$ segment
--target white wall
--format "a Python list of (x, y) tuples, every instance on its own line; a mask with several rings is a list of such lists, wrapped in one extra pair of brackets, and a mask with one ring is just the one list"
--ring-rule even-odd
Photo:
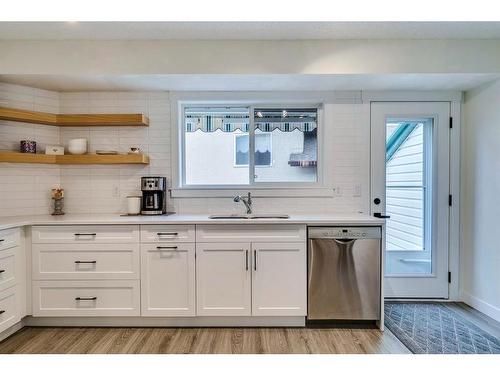
[[(139, 192), (140, 177), (147, 175), (164, 175), (171, 181), (172, 177), (170, 98), (169, 93), (155, 92), (84, 92), (80, 93), (52, 93), (54, 107), (40, 107), (32, 103), (30, 109), (57, 111), (58, 106), (61, 113), (85, 113), (142, 112), (149, 116), (151, 125), (147, 128), (114, 127), (72, 128), (60, 128), (41, 125), (24, 125), (1, 122), (0, 129), (4, 135), (17, 141), (16, 129), (20, 126), (26, 126), (30, 129), (40, 129), (32, 135), (35, 140), (44, 143), (40, 132), (50, 131), (52, 135), (50, 142), (67, 144), (68, 139), (79, 137), (88, 138), (90, 151), (109, 148), (125, 152), (129, 146), (138, 146), (151, 156), (150, 165), (86, 166), (57, 166), (10, 164), (0, 163), (1, 182), (0, 191), (11, 191), (10, 195), (0, 196), (0, 207), (17, 206), (12, 209), (3, 210), (0, 215), (17, 215), (25, 213), (48, 213), (50, 202), (49, 195), (50, 189), (59, 183), (66, 191), (66, 212), (72, 213), (110, 212), (115, 213), (125, 212), (125, 196)], [(343, 102), (328, 104), (325, 108), (326, 127), (331, 129), (325, 142), (330, 145), (331, 151), (326, 157), (325, 166), (331, 176), (334, 186), (340, 188), (341, 196), (300, 198), (256, 198), (253, 205), (258, 212), (282, 212), (285, 206), (287, 213), (308, 213), (367, 212), (369, 205), (369, 105), (343, 100)], [(180, 213), (240, 212), (243, 208), (228, 198), (178, 198), (170, 201), (170, 209)], [(22, 183), (21, 189), (29, 189), (31, 202), (18, 193), (19, 189), (2, 176), (15, 177), (12, 181)], [(40, 93), (45, 91), (11, 85), (2, 85), (15, 95), (16, 90)], [(22, 102), (9, 101), (8, 106), (26, 108)], [(355, 191), (358, 184), (361, 188), (361, 196)], [(20, 178), (19, 174), (29, 174), (29, 178)], [(30, 94), (32, 99), (39, 96)], [(24, 198), (16, 201), (16, 197)]]
[[(42, 214), (49, 214), (52, 204), (50, 190), (60, 184), (59, 167), (50, 165), (14, 164), (0, 163), (0, 217), (7, 216)], [(27, 139), (36, 140), (38, 150), (44, 150), (46, 144), (59, 144), (59, 131), (57, 127), (5, 121), (0, 121), (0, 150), (7, 150), (18, 151), (20, 140)], [(14, 85), (0, 83), (0, 105), (30, 110), (54, 112), (59, 111), (59, 104), (58, 93)]]
[(61, 187), (65, 189), (66, 211), (72, 213), (117, 213), (126, 211), (126, 195), (140, 194), (140, 177), (150, 175), (166, 176), (170, 179), (171, 172), (170, 161), (170, 108), (169, 93), (161, 92), (84, 92), (80, 93), (60, 93), (60, 113), (144, 113), (150, 118), (150, 127), (67, 127), (61, 128), (61, 141), (65, 146), (71, 138), (87, 138), (89, 142), (89, 151), (94, 152), (99, 149), (104, 150), (116, 150), (126, 153), (131, 146), (140, 147), (143, 152), (149, 155), (151, 160), (149, 165), (66, 165), (61, 167)]
[(500, 80), (495, 83), (469, 91), (465, 94), (465, 121), (462, 137), (462, 181), (461, 232), (462, 298), (472, 306), (500, 320), (500, 243), (498, 238), (500, 217), (500, 92)]

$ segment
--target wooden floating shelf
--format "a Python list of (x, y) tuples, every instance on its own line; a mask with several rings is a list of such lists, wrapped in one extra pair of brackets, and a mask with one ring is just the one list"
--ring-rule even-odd
[(94, 126), (149, 126), (149, 121), (148, 117), (142, 114), (56, 114), (8, 108), (0, 107), (0, 120), (31, 123), (58, 126), (83, 126), (87, 127)]
[(106, 155), (89, 154), (81, 155), (57, 155), (35, 154), (23, 153), (4, 151), (0, 151), (0, 162), (17, 163), (29, 163), (52, 164), (149, 164), (149, 157), (142, 154)]

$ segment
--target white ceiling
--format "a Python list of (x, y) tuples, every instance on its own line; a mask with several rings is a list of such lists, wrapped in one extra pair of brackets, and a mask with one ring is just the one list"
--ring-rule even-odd
[(293, 91), (308, 90), (312, 91), (345, 90), (467, 90), (500, 78), (499, 74), (421, 74), (349, 75), (296, 75), (278, 74), (256, 75), (226, 75), (209, 74), (205, 75), (137, 75), (115, 76), (79, 76), (57, 75), (0, 75), (0, 82), (10, 83), (57, 91), (155, 91), (183, 91), (187, 90), (222, 91), (240, 90), (251, 91), (265, 91), (270, 90)]
[(129, 40), (156, 39), (183, 39), (280, 40), (343, 39), (493, 39), (500, 38), (500, 22), (0, 22), (0, 39), (62, 40), (125, 39)]

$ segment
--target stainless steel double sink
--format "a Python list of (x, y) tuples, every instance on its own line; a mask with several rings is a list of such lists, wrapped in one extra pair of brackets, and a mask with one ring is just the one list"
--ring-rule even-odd
[(222, 214), (220, 215), (211, 215), (210, 214), (209, 219), (252, 219), (250, 220), (259, 219), (289, 219), (290, 217), (289, 215), (275, 214)]

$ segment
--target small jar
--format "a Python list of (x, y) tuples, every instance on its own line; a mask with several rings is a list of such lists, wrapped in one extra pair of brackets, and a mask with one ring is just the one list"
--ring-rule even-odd
[(27, 140), (21, 140), (20, 143), (20, 152), (23, 153), (29, 153), (36, 154), (36, 143), (35, 141)]

